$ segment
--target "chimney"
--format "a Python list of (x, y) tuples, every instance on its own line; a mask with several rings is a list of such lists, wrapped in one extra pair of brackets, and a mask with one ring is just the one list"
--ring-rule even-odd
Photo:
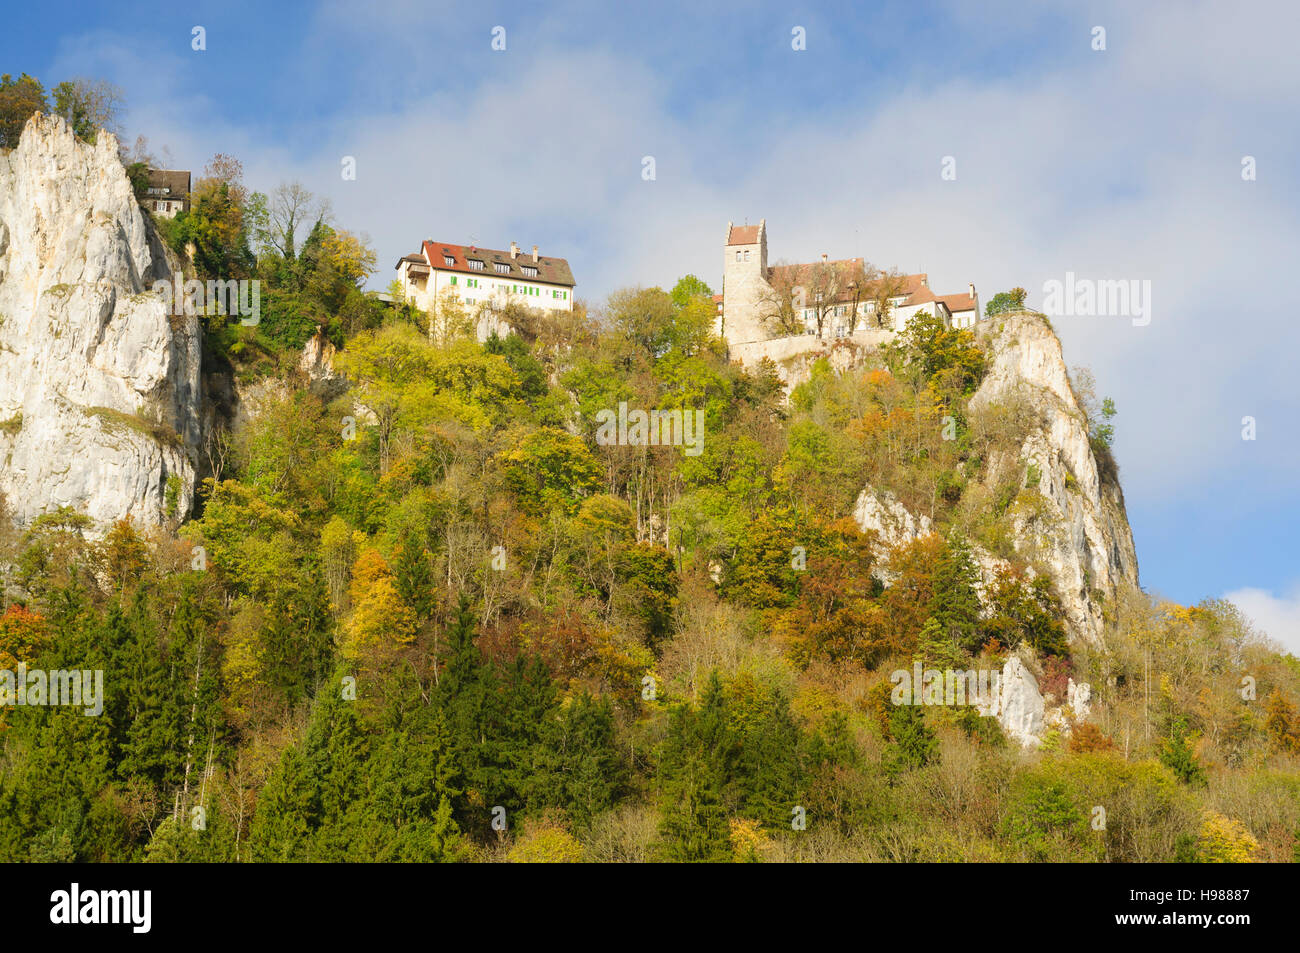
[(975, 297), (975, 287), (972, 282), (968, 284), (969, 290), (969, 297), (974, 300)]
[(532, 249), (532, 257), (534, 264), (538, 263), (538, 246), (534, 245)]
[(519, 251), (519, 248), (515, 242), (511, 240), (510, 247), (510, 255), (512, 260), (517, 259)]

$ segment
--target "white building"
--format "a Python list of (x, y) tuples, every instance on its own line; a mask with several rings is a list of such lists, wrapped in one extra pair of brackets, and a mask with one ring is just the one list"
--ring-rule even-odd
[(531, 254), (523, 253), (513, 241), (508, 252), (425, 240), (420, 252), (404, 256), (395, 266), (406, 298), (421, 309), (435, 311), (440, 298), (453, 293), (472, 314), (484, 306), (498, 310), (506, 304), (516, 302), (529, 307), (550, 310), (572, 311), (575, 282), (566, 259), (540, 256), (535, 245)]
[(978, 318), (978, 298), (973, 283), (968, 283), (968, 292), (936, 296), (928, 286), (928, 274), (906, 275), (907, 295), (890, 298), (893, 305), (893, 323), (896, 330), (902, 330), (913, 316), (922, 311), (941, 317), (950, 328), (972, 328)]

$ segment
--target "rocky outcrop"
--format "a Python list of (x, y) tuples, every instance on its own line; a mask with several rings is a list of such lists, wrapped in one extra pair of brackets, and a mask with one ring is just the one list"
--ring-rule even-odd
[[(874, 572), (884, 585), (892, 585), (898, 576), (889, 569), (888, 560), (894, 548), (936, 532), (932, 522), (925, 514), (913, 515), (891, 491), (877, 491), (868, 485), (860, 494), (855, 504), (853, 516), (861, 531), (875, 533), (874, 555), (878, 561)], [(1000, 572), (1012, 568), (1009, 562), (996, 556), (977, 544), (970, 544), (971, 554), (980, 575), (975, 587), (982, 601), (995, 583)], [(1032, 579), (1035, 573), (1030, 566), (1026, 575)]]
[(1041, 743), (1044, 721), (1044, 701), (1034, 675), (1018, 656), (1014, 655), (1005, 663), (1000, 682), (1000, 691), (995, 714), (1006, 734), (1024, 746), (1036, 746)]
[(979, 323), (977, 332), (990, 357), (987, 374), (971, 401), (972, 408), (1020, 400), (1038, 417), (1018, 452), (988, 460), (990, 483), (1007, 474), (1031, 484), (1040, 504), (1013, 511), (1011, 539), (1017, 551), (1050, 577), (1063, 606), (1069, 637), (1100, 643), (1106, 603), (1113, 602), (1124, 588), (1138, 585), (1137, 558), (1118, 480), (1103, 478), (1089, 439), (1088, 424), (1070, 384), (1059, 340), (1043, 318), (1028, 313)]
[(176, 266), (139, 206), (118, 156), (116, 139), (103, 132), (93, 147), (76, 139), (62, 119), (38, 115), (28, 122), (17, 148), (0, 156), (0, 464), (0, 488), (20, 524), (63, 505), (88, 514), (101, 527), (122, 517), (153, 525), (166, 519), (170, 482), (175, 513), (184, 514), (191, 506), (200, 433), (200, 330), (196, 316), (174, 316), (152, 288), (155, 280), (170, 280)]
[[(1106, 608), (1124, 589), (1138, 584), (1136, 554), (1120, 488), (1115, 478), (1104, 478), (1089, 439), (1088, 424), (1071, 386), (1058, 339), (1042, 317), (1023, 313), (977, 324), (977, 332), (989, 356), (988, 372), (971, 401), (973, 411), (995, 404), (1013, 405), (1027, 427), (1024, 439), (1014, 451), (993, 454), (981, 479), (988, 491), (1008, 480), (1024, 487), (1022, 494), (1034, 504), (1013, 506), (1008, 513), (1010, 543), (1027, 565), (1027, 577), (1047, 574), (1062, 605), (1069, 639), (1100, 644)], [(853, 512), (860, 529), (877, 533), (880, 579), (890, 585), (892, 577), (886, 562), (889, 549), (935, 531), (927, 515), (910, 513), (891, 492), (868, 486), (860, 493)], [(1010, 567), (1009, 561), (972, 542), (972, 555), (979, 569), (981, 598), (1002, 570)]]
[(1087, 719), (1090, 712), (1091, 686), (1087, 683), (1068, 682), (1067, 704), (1048, 707), (1035, 675), (1019, 654), (1012, 654), (1007, 660), (998, 678), (996, 694), (986, 704), (976, 704), (981, 715), (996, 718), (1005, 734), (1023, 747), (1039, 747), (1050, 730), (1068, 737), (1076, 723)]
[(878, 492), (868, 486), (859, 495), (853, 515), (862, 532), (875, 532), (879, 543), (891, 547), (909, 542), (933, 532), (931, 521), (926, 515), (915, 516), (900, 503), (891, 491)]

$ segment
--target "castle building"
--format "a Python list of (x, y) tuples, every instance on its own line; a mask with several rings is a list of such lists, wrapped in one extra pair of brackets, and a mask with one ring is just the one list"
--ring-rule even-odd
[(767, 244), (765, 218), (756, 226), (735, 226), (729, 221), (724, 248), (723, 290), (722, 315), (718, 335), (734, 345), (766, 340), (773, 336), (762, 318), (766, 300), (774, 292), (768, 281)]
[(858, 330), (901, 331), (914, 315), (924, 310), (941, 318), (951, 327), (972, 327), (978, 318), (978, 299), (973, 282), (966, 293), (937, 295), (928, 287), (928, 274), (892, 275), (868, 275), (862, 258), (831, 260), (824, 254), (820, 262), (769, 266), (765, 218), (757, 226), (728, 224), (724, 245), (723, 289), (714, 331), (734, 347), (790, 336), (790, 329), (783, 333), (774, 316), (784, 308), (797, 327), (792, 333), (819, 334), (824, 338), (848, 337)]
[(434, 310), (440, 298), (453, 294), (472, 312), (482, 305), (498, 309), (506, 303), (516, 301), (526, 306), (549, 310), (572, 311), (575, 282), (566, 259), (540, 255), (535, 244), (529, 256), (512, 241), (509, 250), (497, 250), (439, 242), (424, 240), (420, 252), (404, 255), (396, 265), (397, 275), (407, 299), (421, 309)]

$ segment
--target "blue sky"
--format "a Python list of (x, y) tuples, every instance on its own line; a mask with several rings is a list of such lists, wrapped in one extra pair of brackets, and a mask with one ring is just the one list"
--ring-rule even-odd
[[(1300, 239), (1300, 71), (1293, 50), (1300, 14), (1295, 3), (994, 3), (777, 4), (360, 4), (23, 5), (7, 11), (0, 71), (34, 73), (49, 85), (74, 74), (107, 77), (126, 91), (125, 131), (198, 171), (215, 151), (238, 155), (253, 189), (296, 178), (331, 199), (339, 224), (367, 235), (380, 253), (382, 285), (395, 259), (426, 237), (504, 247), (512, 240), (568, 258), (589, 302), (624, 284), (667, 284), (689, 271), (717, 284), (726, 222), (767, 219), (772, 260), (862, 256), (880, 266), (927, 271), (937, 292), (1024, 286), (1037, 305), (1045, 281), (1065, 275), (1152, 281), (1152, 323), (1142, 328), (1120, 318), (1056, 318), (1068, 363), (1088, 366), (1119, 408), (1117, 450), (1145, 588), (1185, 603), (1230, 593), (1273, 636), (1300, 652), (1300, 445), (1299, 330), (1291, 286)], [(342, 156), (356, 157), (357, 181), (340, 178)], [(1255, 156), (1258, 179), (1242, 181), (1241, 159)], [(956, 157), (957, 179), (940, 179), (942, 157)], [(1241, 440), (1242, 417), (1256, 418), (1257, 440)], [(506, 27), (506, 51), (491, 50), (491, 30)], [(205, 27), (207, 50), (191, 50), (193, 26)], [(644, 155), (656, 157), (656, 180), (640, 178)], [(1093, 27), (1106, 28), (1106, 50), (1092, 50)], [(791, 49), (793, 27), (804, 27), (807, 49)]]

